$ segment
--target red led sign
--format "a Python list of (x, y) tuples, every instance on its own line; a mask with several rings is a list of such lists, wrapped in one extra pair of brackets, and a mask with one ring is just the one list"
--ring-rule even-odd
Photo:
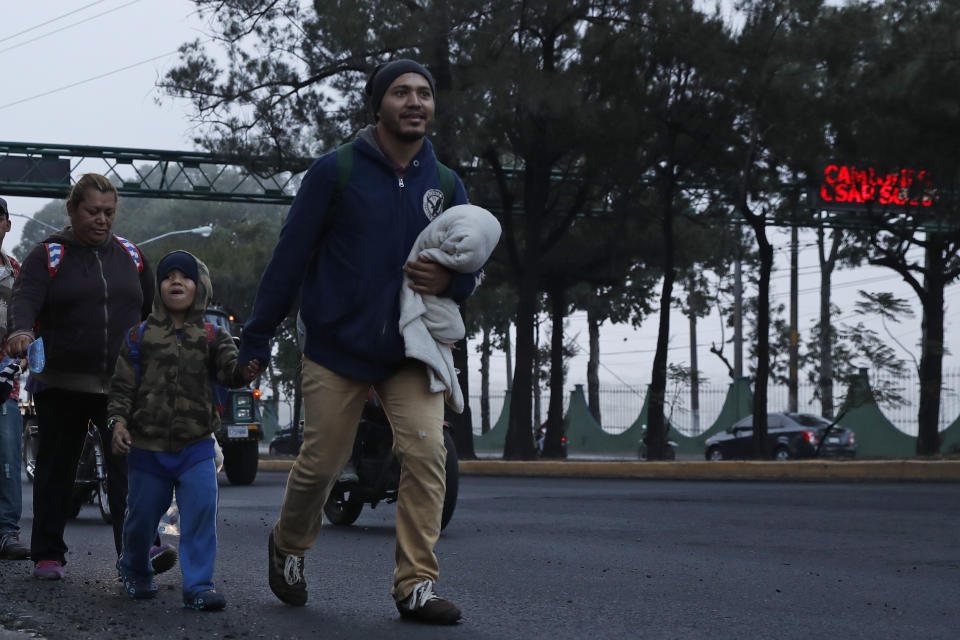
[(854, 166), (840, 165), (828, 165), (824, 170), (819, 192), (820, 205), (826, 208), (863, 209), (869, 206), (879, 205), (885, 207), (928, 207), (934, 204), (936, 193), (928, 172), (909, 169), (905, 169), (891, 173), (880, 172), (871, 167), (862, 169)]

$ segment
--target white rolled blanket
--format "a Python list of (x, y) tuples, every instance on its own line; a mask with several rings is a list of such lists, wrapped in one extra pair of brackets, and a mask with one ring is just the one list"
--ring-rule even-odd
[[(430, 387), (433, 392), (444, 391), (447, 404), (458, 413), (463, 413), (464, 400), (455, 371), (451, 346), (465, 336), (465, 328), (457, 303), (451, 299), (419, 294), (410, 288), (410, 278), (405, 275), (400, 297), (400, 332), (404, 339), (406, 356), (427, 363), (430, 376)], [(488, 210), (472, 205), (459, 205), (450, 208), (437, 217), (420, 233), (409, 254), (408, 261), (417, 261), (421, 256), (459, 273), (472, 273), (479, 270), (488, 260), (499, 240), (501, 233), (500, 223)]]

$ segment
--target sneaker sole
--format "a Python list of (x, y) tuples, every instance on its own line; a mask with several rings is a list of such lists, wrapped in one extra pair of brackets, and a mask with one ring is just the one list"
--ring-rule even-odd
[(190, 603), (183, 603), (184, 608), (185, 608), (197, 611), (220, 611), (226, 608), (226, 603), (220, 604), (210, 605), (206, 604), (202, 605), (197, 605)]
[[(285, 591), (288, 586), (281, 578), (275, 578), (270, 568), (273, 566), (274, 558), (277, 554), (274, 543), (273, 532), (271, 531), (268, 541), (268, 580), (270, 588), (274, 595), (281, 601), (292, 606), (305, 606), (308, 596), (306, 589), (292, 593)], [(302, 601), (299, 595), (302, 593)]]
[(178, 559), (178, 555), (174, 550), (170, 549), (157, 555), (156, 557), (151, 559), (151, 565), (156, 575), (157, 574), (161, 574), (171, 569), (176, 563)]
[(34, 572), (33, 577), (39, 580), (53, 581), (60, 580), (64, 577), (56, 574), (52, 575), (39, 575)]
[(463, 616), (458, 612), (455, 616), (451, 614), (451, 615), (433, 618), (426, 618), (416, 613), (400, 610), (401, 618), (408, 621), (436, 625), (454, 625), (459, 623)]

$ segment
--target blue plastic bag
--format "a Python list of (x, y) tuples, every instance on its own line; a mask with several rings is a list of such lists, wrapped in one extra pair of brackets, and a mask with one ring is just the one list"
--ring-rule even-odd
[(30, 344), (27, 349), (27, 357), (30, 371), (34, 373), (38, 373), (42, 372), (45, 366), (45, 356), (42, 336), (31, 343)]

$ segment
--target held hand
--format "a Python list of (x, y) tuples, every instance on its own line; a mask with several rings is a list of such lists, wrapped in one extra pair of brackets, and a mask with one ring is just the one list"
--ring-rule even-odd
[(242, 375), (244, 382), (249, 383), (260, 374), (261, 368), (259, 360), (254, 359), (250, 361), (242, 371)]
[(131, 442), (130, 435), (123, 421), (119, 421), (114, 424), (112, 442), (112, 450), (115, 455), (127, 455), (130, 450)]
[(27, 334), (20, 334), (7, 341), (7, 351), (11, 357), (18, 358), (22, 358), (26, 356), (27, 347), (34, 341), (33, 337)]
[(411, 281), (410, 288), (421, 294), (439, 295), (448, 288), (452, 277), (451, 272), (444, 266), (424, 258), (420, 258), (416, 261), (407, 262), (403, 269)]

